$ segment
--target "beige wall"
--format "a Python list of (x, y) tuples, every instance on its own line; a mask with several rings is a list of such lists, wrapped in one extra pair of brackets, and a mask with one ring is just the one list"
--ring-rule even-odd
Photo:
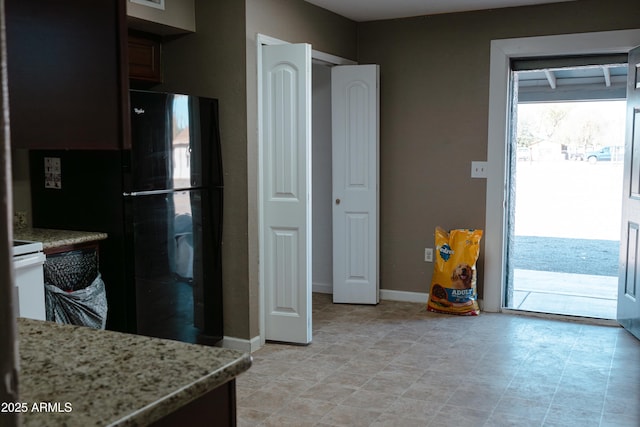
[[(161, 9), (140, 4), (127, 0), (126, 5), (130, 23), (142, 30), (171, 34), (177, 32), (196, 31), (194, 0), (165, 0), (164, 9)], [(160, 25), (149, 26), (147, 21), (151, 21)], [(166, 26), (163, 30), (162, 26)]]
[(223, 286), (225, 335), (244, 338), (249, 337), (249, 300), (247, 249), (247, 189), (246, 94), (244, 40), (245, 36), (244, 25), (245, 8), (243, 2), (232, 0), (196, 0), (197, 32), (163, 43), (165, 83), (160, 89), (169, 91), (184, 92), (218, 98), (220, 103), (220, 121), (224, 175), (223, 254)]
[[(381, 80), (381, 288), (428, 293), (433, 264), (423, 262), (424, 247), (433, 247), (433, 232), (436, 225), (448, 228), (485, 228), (486, 180), (470, 179), (470, 163), (474, 160), (486, 160), (487, 152), (490, 40), (495, 39), (636, 28), (640, 26), (640, 3), (636, 0), (618, 0), (608, 1), (583, 0), (551, 5), (514, 8), (363, 23), (359, 25), (358, 62), (380, 64)], [(482, 291), (484, 257), (481, 253), (478, 271), (479, 285)]]
[(27, 225), (32, 225), (31, 195), (30, 186), (29, 167), (28, 150), (24, 149), (12, 149), (11, 155), (12, 175), (13, 212), (27, 212)]
[(247, 40), (254, 43), (252, 47), (255, 51), (255, 34), (259, 33), (284, 40), (291, 43), (312, 43), (313, 49), (349, 59), (355, 59), (357, 52), (356, 38), (357, 24), (350, 20), (301, 0), (246, 0), (247, 8)]

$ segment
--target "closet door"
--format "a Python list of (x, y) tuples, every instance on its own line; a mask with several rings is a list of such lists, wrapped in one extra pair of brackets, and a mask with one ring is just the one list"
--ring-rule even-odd
[(378, 242), (379, 216), (379, 65), (349, 65), (332, 68), (332, 125), (333, 141), (332, 145), (333, 167), (333, 298), (334, 303), (378, 304), (379, 300), (379, 246)]
[(261, 230), (260, 267), (265, 299), (265, 339), (270, 340), (306, 344), (311, 342), (311, 294), (312, 290), (311, 211), (311, 47), (308, 43), (262, 46), (262, 104), (261, 189)]

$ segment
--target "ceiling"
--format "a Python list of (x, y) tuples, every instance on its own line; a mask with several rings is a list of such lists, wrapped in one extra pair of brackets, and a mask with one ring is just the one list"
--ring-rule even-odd
[[(593, 66), (562, 66), (556, 67), (548, 66), (518, 72), (519, 100), (523, 102), (546, 102), (597, 99), (624, 99), (626, 95), (626, 64), (616, 62)], [(358, 22), (470, 11), (565, 2), (574, 0), (305, 0), (305, 1)]]
[(574, 0), (304, 0), (308, 2), (358, 22), (387, 19), (468, 11), (512, 7), (569, 1)]

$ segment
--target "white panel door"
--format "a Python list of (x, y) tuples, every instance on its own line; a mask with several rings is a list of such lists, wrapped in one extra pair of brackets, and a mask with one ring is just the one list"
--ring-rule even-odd
[(640, 48), (635, 48), (629, 54), (629, 60), (627, 94), (627, 124), (625, 152), (623, 208), (623, 224), (620, 255), (621, 266), (620, 270), (617, 317), (620, 324), (640, 339)]
[(261, 188), (262, 200), (262, 238), (260, 255), (261, 277), (265, 294), (265, 339), (270, 340), (306, 344), (311, 342), (311, 179), (311, 46), (307, 44), (262, 46), (262, 115), (263, 119)]
[(333, 204), (333, 302), (340, 303), (376, 304), (379, 300), (379, 279), (378, 275), (379, 253), (378, 237), (379, 221), (378, 217), (379, 199), (379, 65), (353, 65), (349, 66), (337, 66), (332, 69), (332, 118)]

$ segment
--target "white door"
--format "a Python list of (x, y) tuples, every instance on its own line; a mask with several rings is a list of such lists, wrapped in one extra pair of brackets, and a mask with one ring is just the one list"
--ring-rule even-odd
[(619, 282), (617, 318), (620, 324), (640, 339), (640, 69), (640, 48), (635, 48), (629, 54), (628, 82), (627, 89), (627, 125), (625, 151), (624, 182), (623, 207), (622, 206), (623, 222), (620, 256), (621, 265)]
[(261, 196), (262, 214), (260, 254), (261, 278), (265, 295), (265, 339), (304, 344), (311, 342), (311, 197), (311, 46), (307, 44), (262, 46), (262, 145)]
[(332, 116), (333, 208), (333, 302), (341, 303), (377, 304), (379, 300), (379, 277), (378, 273), (379, 257), (378, 238), (379, 220), (378, 216), (379, 200), (379, 65), (351, 65), (347, 66), (337, 66), (332, 69)]

